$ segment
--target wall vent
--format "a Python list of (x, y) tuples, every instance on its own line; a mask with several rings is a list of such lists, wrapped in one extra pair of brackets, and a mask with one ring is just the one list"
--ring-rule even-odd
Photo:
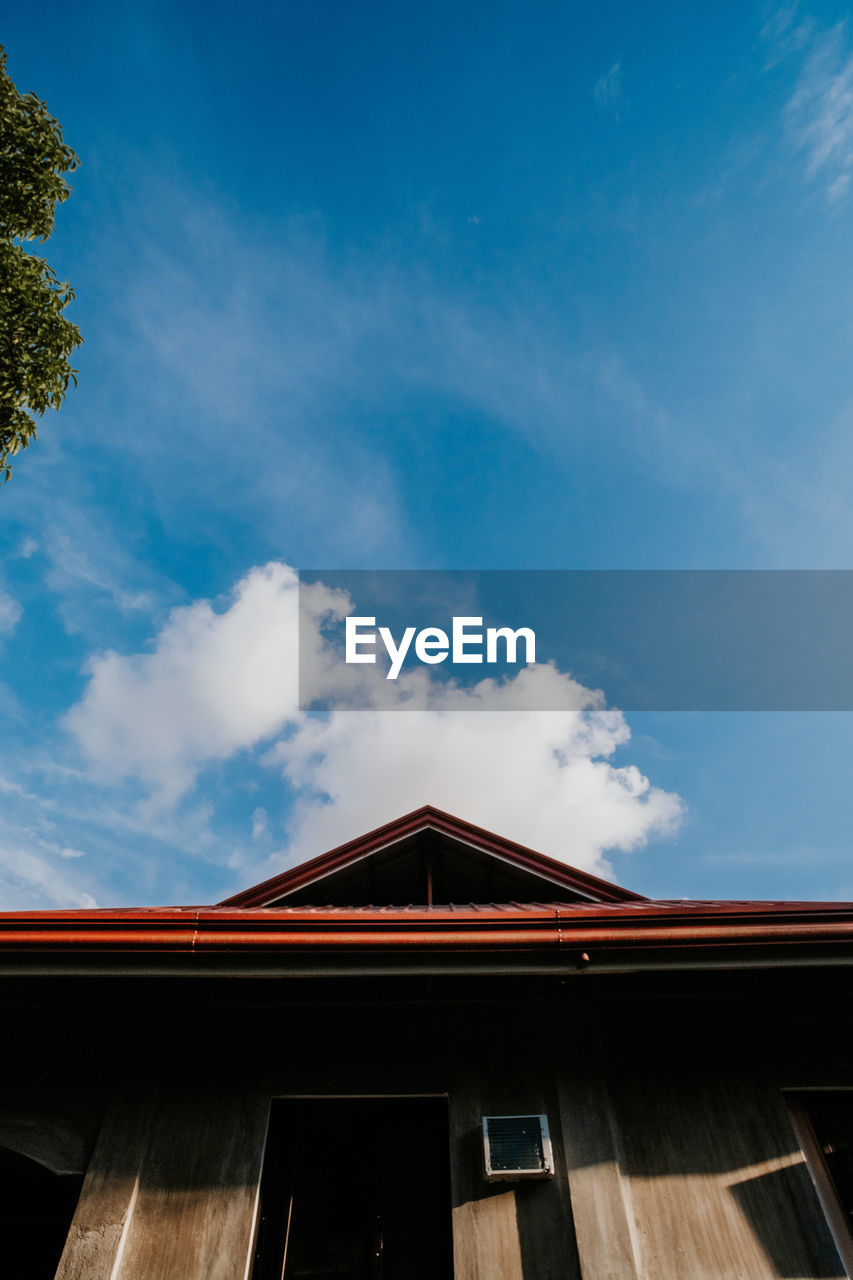
[(553, 1157), (547, 1115), (483, 1116), (484, 1161), (487, 1180), (539, 1178), (554, 1174)]

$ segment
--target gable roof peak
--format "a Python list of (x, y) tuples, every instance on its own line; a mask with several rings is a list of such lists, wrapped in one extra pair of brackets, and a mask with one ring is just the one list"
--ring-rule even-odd
[[(413, 902), (488, 901), (534, 901), (583, 900), (595, 902), (643, 901), (642, 896), (426, 804), (411, 812), (224, 900), (218, 905), (240, 907), (268, 907), (278, 905), (408, 905)], [(475, 896), (492, 889), (486, 897)]]

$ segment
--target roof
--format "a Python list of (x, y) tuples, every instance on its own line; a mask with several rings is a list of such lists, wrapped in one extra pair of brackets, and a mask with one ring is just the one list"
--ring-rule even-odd
[[(853, 903), (649, 900), (440, 812), (428, 806), (213, 906), (57, 910), (0, 913), (0, 971), (11, 973), (122, 973), (329, 976), (424, 972), (534, 973), (621, 972), (645, 969), (853, 964)], [(536, 899), (441, 903), (310, 902), (305, 895), (333, 896), (370, 883), (365, 868), (391, 858), (391, 884), (407, 883), (405, 876), (426, 869), (426, 886), (440, 884), (442, 860), (449, 860), (450, 878), (470, 875), (464, 859), (474, 859), (482, 885), (496, 866), (499, 880), (547, 891)]]
[(0, 913), (0, 967), (7, 967), (12, 955), (95, 960), (146, 957), (191, 963), (206, 957), (242, 961), (251, 956), (282, 973), (314, 961), (328, 972), (357, 971), (362, 961), (384, 965), (395, 960), (407, 971), (426, 958), (469, 969), (472, 958), (486, 957), (489, 970), (553, 971), (556, 966), (602, 970), (700, 964), (722, 959), (728, 964), (853, 962), (853, 903), (643, 901), (613, 904), (491, 904), (396, 908), (244, 908), (227, 906)]
[(370, 884), (370, 876), (362, 877), (362, 884), (354, 883), (356, 869), (369, 867), (374, 873), (395, 859), (398, 873), (390, 880), (395, 885), (417, 883), (417, 879), (400, 875), (399, 863), (406, 857), (412, 862), (416, 854), (424, 863), (423, 902), (443, 900), (429, 871), (439, 872), (438, 861), (451, 859), (459, 883), (459, 859), (475, 860), (493, 876), (499, 871), (502, 881), (522, 893), (536, 887), (538, 897), (553, 900), (576, 899), (603, 902), (641, 901), (640, 895), (427, 805), (421, 808), (226, 899), (222, 906), (258, 907), (306, 901), (309, 889), (315, 903), (342, 905), (365, 905), (356, 898), (335, 902), (343, 886), (357, 894)]

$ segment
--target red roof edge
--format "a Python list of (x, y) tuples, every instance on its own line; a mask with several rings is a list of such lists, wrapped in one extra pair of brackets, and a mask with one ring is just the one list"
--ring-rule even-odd
[(222, 901), (221, 906), (250, 907), (265, 906), (286, 894), (322, 878), (393, 842), (426, 828), (431, 828), (466, 843), (472, 843), (482, 850), (533, 874), (538, 874), (577, 893), (600, 902), (646, 901), (643, 896), (516, 843), (429, 805), (425, 806)]
[(579, 972), (603, 972), (622, 963), (620, 956), (636, 951), (633, 967), (656, 963), (655, 956), (669, 956), (673, 964), (691, 964), (699, 951), (714, 952), (726, 963), (775, 963), (780, 948), (796, 947), (800, 963), (853, 963), (853, 903), (643, 902), (630, 903), (546, 905), (535, 907), (452, 910), (327, 910), (307, 909), (259, 911), (233, 908), (76, 910), (0, 913), (0, 965), (15, 964), (15, 952), (29, 965), (33, 956), (60, 953), (118, 958), (123, 955), (185, 956), (248, 955), (298, 962), (300, 956), (339, 954), (355, 972), (364, 956), (442, 952), (450, 965), (464, 953), (488, 957), (489, 972), (499, 973), (499, 955), (571, 957), (572, 968), (578, 968), (578, 955), (587, 954)]

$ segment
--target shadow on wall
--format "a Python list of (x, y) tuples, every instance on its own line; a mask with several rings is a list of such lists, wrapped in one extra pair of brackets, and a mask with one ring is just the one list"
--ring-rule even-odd
[(646, 1256), (683, 1263), (685, 1274), (705, 1274), (701, 1269), (714, 1267), (721, 1275), (740, 1255), (744, 1268), (757, 1276), (836, 1278), (845, 1276), (781, 1094), (766, 1077), (736, 1071), (702, 1074), (694, 1063), (680, 1071), (607, 1069), (607, 1083), (598, 1080), (596, 1105), (575, 1121), (597, 1131), (598, 1142), (587, 1141), (587, 1150), (616, 1164), (624, 1218), (640, 1223), (636, 1246), (642, 1271)]
[[(486, 1181), (485, 1174), (480, 1105), (470, 1107), (466, 1129), (456, 1135), (454, 1158), (460, 1175), (453, 1207), (454, 1234), (457, 1244), (456, 1280), (470, 1280), (499, 1276), (501, 1280), (524, 1280), (525, 1276), (541, 1280), (580, 1280), (581, 1274), (562, 1144), (554, 1140), (555, 1176), (541, 1179)], [(518, 1111), (520, 1099), (537, 1102), (530, 1114), (539, 1114), (540, 1106), (549, 1117), (554, 1139), (558, 1113), (555, 1100), (538, 1099), (536, 1088), (520, 1086), (513, 1102), (504, 1097), (504, 1105), (486, 1110), (486, 1114), (512, 1114)], [(470, 1259), (477, 1259), (473, 1270)]]
[[(802, 1274), (792, 1261), (786, 1242), (790, 1233), (790, 1225), (799, 1215), (804, 1193), (804, 1179), (809, 1180), (802, 1163), (731, 1183), (730, 1191), (779, 1276), (794, 1280)], [(808, 1248), (813, 1260), (811, 1274), (815, 1280), (833, 1280), (846, 1274), (833, 1248), (828, 1248), (826, 1234), (819, 1221), (803, 1223), (808, 1236)]]

